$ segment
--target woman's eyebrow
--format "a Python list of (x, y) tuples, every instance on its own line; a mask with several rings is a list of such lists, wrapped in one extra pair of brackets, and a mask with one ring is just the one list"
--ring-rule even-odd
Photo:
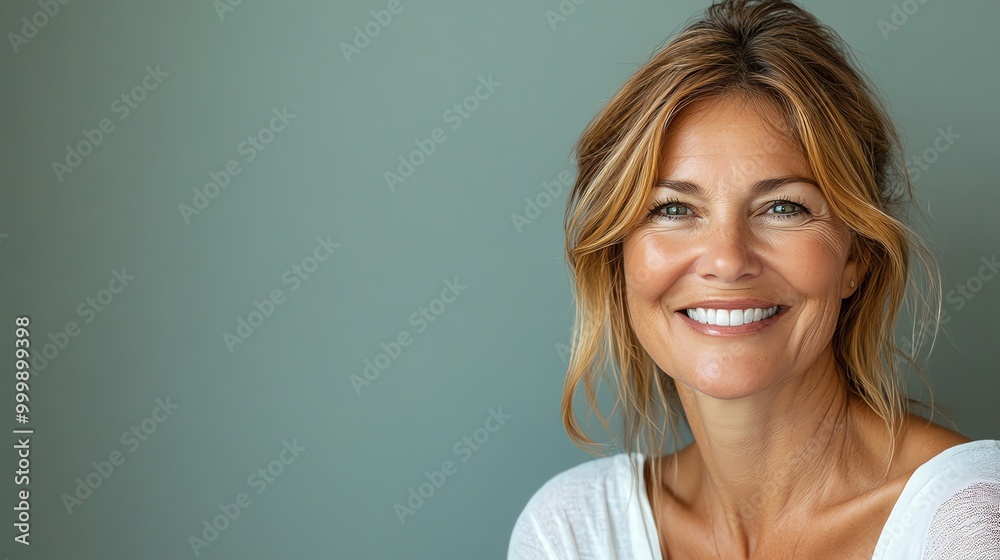
[[(815, 181), (808, 178), (797, 176), (787, 176), (783, 177), (771, 178), (759, 181), (752, 185), (750, 191), (752, 195), (757, 196), (762, 195), (777, 189), (789, 183), (804, 183), (812, 185), (817, 188), (819, 188)], [(692, 196), (701, 196), (704, 194), (701, 188), (697, 185), (688, 181), (665, 179), (661, 179), (656, 182), (654, 186), (669, 188), (678, 192)]]

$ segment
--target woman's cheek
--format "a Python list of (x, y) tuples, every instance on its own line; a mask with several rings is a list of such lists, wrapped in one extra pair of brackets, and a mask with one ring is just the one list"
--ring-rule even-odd
[(845, 263), (849, 249), (850, 238), (845, 234), (826, 224), (812, 223), (804, 226), (766, 229), (758, 233), (762, 249), (769, 257), (778, 257), (774, 265), (780, 269), (791, 267), (800, 267), (805, 263), (810, 263), (804, 272), (827, 280)]
[(635, 234), (626, 241), (624, 248), (624, 264), (627, 283), (633, 295), (643, 299), (658, 299), (676, 280), (682, 270), (680, 257), (682, 253), (676, 241), (672, 242), (663, 235), (649, 232)]
[(827, 220), (815, 219), (803, 224), (768, 228), (761, 228), (759, 234), (766, 244), (773, 246), (795, 246), (808, 249), (810, 253), (823, 254), (827, 258), (837, 262), (842, 262), (846, 257), (851, 240), (850, 233)]

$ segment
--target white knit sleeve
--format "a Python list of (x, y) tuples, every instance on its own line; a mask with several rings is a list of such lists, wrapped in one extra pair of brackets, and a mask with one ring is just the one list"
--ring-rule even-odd
[(606, 464), (607, 460), (599, 460), (572, 468), (557, 475), (544, 484), (530, 499), (515, 523), (508, 546), (508, 560), (580, 560), (581, 549), (588, 550), (592, 545), (588, 538), (593, 534), (586, 530), (593, 527), (590, 513), (594, 510), (590, 502), (596, 497), (595, 484), (599, 472), (593, 466)]
[(1000, 559), (1000, 482), (978, 482), (967, 487), (943, 503), (936, 511), (928, 531), (923, 560), (971, 560)]
[(560, 531), (558, 527), (560, 523), (552, 510), (546, 507), (547, 511), (535, 511), (531, 508), (525, 510), (518, 518), (510, 538), (507, 556), (508, 560), (567, 560), (561, 549), (557, 541)]
[(557, 475), (544, 484), (529, 501), (515, 523), (508, 546), (508, 560), (657, 560), (649, 551), (646, 533), (640, 530), (644, 525), (641, 513), (639, 496), (632, 486), (633, 481), (626, 454), (596, 459), (571, 468)]

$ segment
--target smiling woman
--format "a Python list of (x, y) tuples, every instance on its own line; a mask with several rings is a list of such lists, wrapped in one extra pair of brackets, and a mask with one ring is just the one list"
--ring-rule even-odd
[[(871, 558), (875, 559), (1000, 558), (1000, 440), (974, 441), (909, 412), (901, 364), (913, 360), (893, 344), (894, 327), (906, 294), (912, 256), (925, 266), (932, 295), (912, 293), (916, 324), (940, 313), (940, 290), (932, 255), (903, 221), (912, 194), (897, 133), (873, 90), (851, 64), (848, 52), (835, 33), (792, 2), (776, 0), (727, 0), (713, 5), (632, 76), (585, 131), (577, 147), (579, 174), (567, 210), (567, 255), (574, 275), (578, 310), (562, 409), (567, 430), (577, 445), (594, 445), (576, 421), (572, 397), (581, 384), (594, 411), (596, 387), (605, 376), (618, 391), (616, 405), (624, 422), (624, 453), (594, 460), (555, 476), (532, 497), (519, 517), (509, 544), (509, 558)], [(680, 422), (691, 428), (692, 444), (666, 454), (667, 434), (676, 442)]]

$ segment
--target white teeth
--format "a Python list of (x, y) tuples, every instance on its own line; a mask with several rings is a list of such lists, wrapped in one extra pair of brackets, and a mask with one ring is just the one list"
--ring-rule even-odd
[(718, 309), (716, 312), (716, 325), (721, 326), (730, 326), (730, 319), (729, 310), (722, 309)]
[(773, 306), (769, 308), (750, 308), (743, 310), (711, 309), (702, 308), (688, 309), (686, 311), (687, 315), (692, 319), (700, 323), (721, 326), (738, 326), (749, 323), (763, 320), (775, 314), (778, 310), (780, 306)]
[(744, 310), (730, 310), (730, 326), (739, 326), (744, 324)]

